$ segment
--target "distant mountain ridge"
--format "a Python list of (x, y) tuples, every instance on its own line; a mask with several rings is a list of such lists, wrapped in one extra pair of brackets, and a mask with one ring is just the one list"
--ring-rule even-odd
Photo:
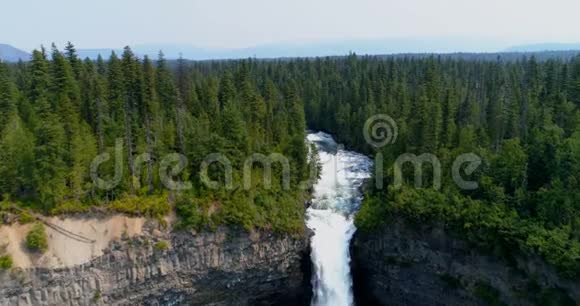
[(97, 49), (78, 49), (77, 52), (78, 57), (82, 59), (88, 58), (92, 60), (96, 60), (100, 54), (103, 59), (108, 59), (112, 52), (114, 52), (119, 55), (122, 53), (122, 49), (112, 49), (101, 48)]
[(539, 43), (537, 44), (519, 45), (511, 47), (505, 50), (508, 52), (531, 52), (554, 51), (573, 51), (580, 50), (580, 43)]
[[(455, 57), (470, 58), (476, 55), (485, 57), (494, 58), (500, 55), (508, 55), (512, 57), (518, 57), (518, 53), (543, 53), (547, 51), (555, 54), (544, 54), (544, 57), (559, 57), (568, 58), (576, 55), (576, 50), (580, 51), (580, 43), (544, 43), (512, 46), (508, 48), (493, 41), (485, 41), (481, 42), (473, 39), (456, 39), (434, 38), (429, 39), (411, 38), (392, 38), (390, 39), (376, 39), (335, 41), (304, 43), (276, 43), (259, 45), (245, 48), (201, 48), (186, 44), (154, 43), (130, 45), (133, 51), (139, 57), (147, 56), (154, 59), (158, 57), (160, 50), (164, 53), (166, 59), (173, 60), (181, 57), (191, 60), (209, 60), (253, 58), (285, 58), (335, 56), (342, 56), (352, 52), (362, 55), (392, 55), (417, 56), (432, 54), (451, 55)], [(117, 48), (77, 48), (79, 58), (96, 60), (100, 54), (103, 59), (108, 59), (113, 51), (120, 56), (123, 51), (122, 47)], [(25, 61), (30, 59), (30, 54), (7, 44), (0, 44), (0, 61), (15, 62), (21, 59)]]
[[(418, 53), (450, 53), (459, 51), (466, 52), (489, 52), (500, 50), (503, 46), (491, 41), (477, 41), (473, 39), (419, 38), (393, 38), (389, 39), (366, 39), (331, 41), (303, 43), (272, 43), (243, 48), (201, 48), (186, 44), (155, 43), (131, 45), (133, 52), (141, 57), (146, 55), (155, 59), (161, 49), (167, 59), (176, 59), (180, 57), (192, 60), (237, 59), (253, 57), (258, 58), (286, 58), (346, 55), (351, 52), (359, 54), (371, 54), (375, 55), (383, 54)], [(104, 58), (108, 58), (113, 50), (118, 54), (122, 51), (119, 47), (110, 49), (78, 49), (79, 56), (83, 58), (88, 57), (95, 60), (99, 54)]]
[(0, 60), (8, 62), (16, 62), (20, 60), (26, 61), (30, 59), (30, 54), (24, 51), (7, 44), (0, 44)]
[(489, 52), (501, 49), (502, 47), (490, 41), (483, 41), (478, 47), (474, 47), (475, 42), (469, 39), (421, 38), (392, 38), (388, 39), (365, 39), (300, 43), (278, 43), (264, 44), (251, 47), (226, 49), (212, 48), (201, 48), (184, 44), (143, 44), (132, 46), (133, 51), (138, 54), (156, 57), (161, 49), (169, 60), (181, 57), (193, 60), (222, 59), (236, 59), (253, 57), (258, 58), (288, 58), (345, 55), (351, 52), (359, 54), (388, 54), (411, 53), (448, 53), (460, 51), (467, 52)]
[[(254, 57), (259, 58), (284, 58), (334, 56), (346, 55), (352, 52), (362, 55), (433, 54), (486, 54), (495, 56), (499, 54), (510, 53), (520, 53), (565, 52), (580, 51), (580, 43), (575, 44), (559, 43), (548, 43), (524, 45), (518, 45), (507, 48), (503, 45), (489, 40), (478, 45), (475, 40), (465, 39), (427, 39), (399, 38), (397, 39), (351, 40), (328, 42), (300, 43), (281, 43), (258, 45), (253, 47), (229, 49), (207, 48), (201, 48), (185, 44), (140, 44), (131, 46), (134, 53), (141, 57), (145, 55), (155, 59), (161, 49), (167, 59), (176, 59), (180, 57), (192, 60), (235, 59)], [(121, 49), (104, 49), (98, 50), (103, 58), (108, 58), (112, 50), (120, 54)], [(92, 49), (92, 53), (86, 53), (89, 58), (96, 59), (96, 51)], [(563, 55), (567, 58), (569, 54), (553, 54), (549, 57), (555, 56), (559, 57)], [(80, 49), (79, 55), (87, 50)]]

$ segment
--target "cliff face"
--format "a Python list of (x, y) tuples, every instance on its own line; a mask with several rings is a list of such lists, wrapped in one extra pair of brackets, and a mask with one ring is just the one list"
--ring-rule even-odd
[[(308, 238), (284, 236), (266, 232), (248, 233), (240, 229), (221, 228), (215, 232), (193, 233), (164, 233), (151, 229), (144, 229), (143, 235), (112, 241), (102, 255), (83, 264), (65, 268), (16, 268), (9, 272), (0, 272), (0, 305), (273, 305), (292, 305), (307, 304), (311, 290), (309, 286)], [(167, 248), (158, 241), (169, 241), (171, 246)]]
[(353, 270), (356, 297), (359, 305), (462, 305), (580, 305), (580, 283), (559, 278), (557, 273), (537, 258), (512, 257), (508, 260), (495, 256), (487, 255), (469, 246), (465, 241), (455, 238), (445, 231), (442, 226), (412, 225), (400, 219), (392, 224), (372, 233), (357, 233), (353, 239), (351, 250), (353, 258)]

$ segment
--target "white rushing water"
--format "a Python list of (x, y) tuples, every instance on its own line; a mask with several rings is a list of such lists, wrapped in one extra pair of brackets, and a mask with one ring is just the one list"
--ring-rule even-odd
[(352, 281), (350, 273), (350, 264), (349, 243), (356, 229), (353, 223), (354, 214), (357, 210), (362, 199), (360, 188), (364, 181), (369, 177), (372, 165), (370, 159), (363, 155), (341, 149), (330, 135), (320, 132), (308, 135), (308, 140), (316, 144), (322, 168), (320, 179), (314, 186), (314, 196), (311, 207), (307, 210), (307, 225), (314, 233), (311, 242), (311, 258), (314, 270), (312, 282), (314, 290), (312, 305), (317, 306), (353, 306)]

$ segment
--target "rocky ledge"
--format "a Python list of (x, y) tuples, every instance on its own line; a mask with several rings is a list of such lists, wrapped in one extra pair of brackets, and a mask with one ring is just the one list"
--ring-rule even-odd
[(311, 295), (308, 252), (309, 244), (306, 235), (296, 237), (268, 232), (249, 232), (239, 229), (221, 227), (214, 232), (195, 233), (191, 232), (163, 233), (154, 229), (145, 230), (143, 235), (111, 242), (102, 255), (84, 264), (71, 267), (50, 269), (46, 268), (15, 268), (10, 271), (0, 272), (0, 305), (241, 305), (307, 305)]
[(351, 247), (355, 293), (359, 305), (416, 305), (423, 306), (444, 305), (448, 306), (481, 305), (580, 305), (580, 282), (563, 279), (540, 259), (518, 256), (508, 259), (486, 254), (447, 232), (442, 225), (411, 224), (400, 218), (387, 227), (370, 233), (357, 232)]

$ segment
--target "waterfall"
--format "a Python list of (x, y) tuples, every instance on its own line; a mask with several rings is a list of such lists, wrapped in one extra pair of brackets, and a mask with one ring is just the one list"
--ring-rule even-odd
[(312, 282), (314, 287), (312, 306), (353, 306), (352, 281), (350, 270), (350, 264), (349, 243), (356, 229), (353, 222), (354, 214), (357, 210), (362, 199), (360, 188), (363, 183), (370, 175), (372, 163), (366, 156), (344, 150), (338, 145), (330, 135), (320, 132), (308, 135), (308, 140), (316, 144), (319, 152), (319, 158), (322, 166), (320, 180), (314, 185), (314, 196), (311, 207), (307, 210), (307, 225), (314, 233), (311, 242), (311, 258), (314, 270)]

